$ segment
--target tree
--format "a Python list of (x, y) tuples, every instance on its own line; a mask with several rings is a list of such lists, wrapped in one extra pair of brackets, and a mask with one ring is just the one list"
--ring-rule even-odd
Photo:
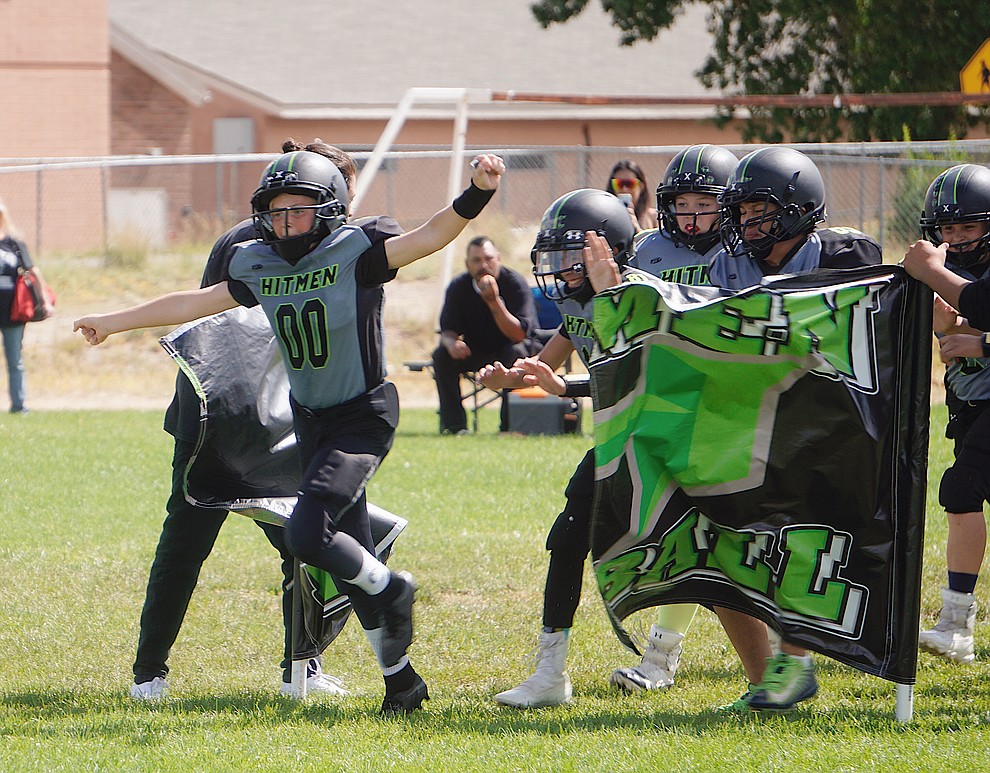
[[(698, 75), (702, 83), (727, 95), (884, 93), (957, 91), (958, 73), (989, 34), (972, 0), (932, 0), (904, 5), (903, 0), (833, 0), (827, 3), (809, 3), (803, 0), (700, 0), (710, 6), (709, 27), (714, 36), (714, 48)], [(842, 106), (835, 108), (751, 108), (751, 118), (742, 131), (746, 141), (832, 141), (843, 137), (855, 140), (900, 140), (906, 130), (917, 140), (964, 137), (970, 126), (990, 120), (988, 109), (928, 106), (859, 108)], [(654, 38), (662, 30), (670, 27), (679, 13), (692, 0), (601, 0), (601, 5), (621, 31), (620, 44), (629, 45)], [(571, 19), (585, 9), (589, 0), (540, 0), (531, 7), (536, 18), (544, 27)], [(724, 125), (732, 116), (731, 108), (719, 108), (717, 120)]]

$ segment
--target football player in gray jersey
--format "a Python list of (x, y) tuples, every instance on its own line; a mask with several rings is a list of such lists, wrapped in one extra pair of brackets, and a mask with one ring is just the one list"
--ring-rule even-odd
[(677, 153), (668, 165), (656, 193), (660, 227), (637, 233), (631, 265), (669, 282), (690, 285), (709, 285), (708, 265), (715, 252), (721, 250), (718, 195), (724, 191), (728, 178), (739, 161), (729, 150), (709, 144), (689, 146)]
[[(947, 586), (941, 589), (942, 603), (938, 623), (918, 635), (921, 648), (955, 662), (970, 664), (975, 660), (974, 634), (977, 605), (975, 591), (986, 548), (986, 524), (983, 504), (990, 499), (990, 335), (974, 328), (940, 297), (936, 296), (933, 320), (946, 370), (944, 379), (949, 417), (945, 435), (954, 441), (954, 462), (942, 474), (938, 500), (946, 512), (949, 527), (946, 546)], [(990, 265), (990, 168), (963, 163), (939, 174), (929, 186), (920, 223), (923, 238), (941, 254), (945, 269), (964, 282), (985, 283)]]
[(470, 186), (455, 201), (414, 230), (397, 235), (376, 224), (346, 224), (348, 201), (346, 184), (335, 164), (319, 154), (302, 151), (283, 154), (267, 167), (252, 198), (252, 209), (263, 241), (240, 246), (231, 261), (230, 280), (199, 290), (171, 293), (123, 311), (82, 316), (73, 323), (91, 345), (99, 344), (111, 334), (138, 328), (176, 325), (242, 305), (261, 304), (278, 339), (289, 378), (295, 428), (304, 469), (296, 505), (286, 529), (286, 545), (293, 557), (329, 572), (342, 592), (347, 593), (381, 667), (385, 682), (382, 715), (405, 714), (418, 709), (429, 696), (425, 682), (414, 670), (406, 653), (413, 636), (412, 612), (415, 586), (408, 574), (392, 572), (374, 556), (364, 487), (392, 445), (399, 409), (395, 387), (385, 379), (382, 324), (383, 284), (395, 277), (397, 270), (446, 246), (480, 212), (495, 193), (505, 168), (502, 158), (488, 153), (475, 156)]
[(874, 239), (851, 227), (833, 227), (815, 230), (826, 218), (824, 182), (814, 162), (801, 152), (779, 145), (754, 150), (739, 161), (719, 199), (721, 209), (720, 230), (723, 248), (713, 256), (709, 269), (709, 279), (712, 285), (729, 289), (743, 289), (760, 284), (765, 276), (811, 272), (832, 268), (851, 268), (882, 263), (880, 248)]
[[(834, 227), (815, 231), (826, 218), (824, 181), (812, 160), (798, 151), (778, 145), (755, 150), (740, 159), (720, 197), (720, 233), (723, 249), (715, 254), (708, 270), (711, 285), (736, 290), (759, 285), (767, 275), (814, 272), (831, 268), (851, 268), (882, 263), (881, 249), (872, 238), (852, 228)], [(734, 610), (718, 609), (719, 619), (744, 665), (750, 686), (738, 700), (720, 708), (734, 712), (754, 710), (788, 710), (798, 702), (814, 697), (818, 688), (812, 659), (804, 649), (783, 641), (779, 652), (772, 655), (765, 624)]]
[[(139, 700), (158, 700), (167, 694), (168, 656), (177, 638), (204, 562), (210, 553), (228, 513), (224, 508), (202, 506), (186, 500), (186, 474), (195, 474), (210, 489), (204, 492), (220, 501), (229, 499), (230, 473), (221, 456), (223, 451), (206, 442), (196, 450), (196, 443), (201, 429), (200, 398), (181, 369), (176, 378), (175, 394), (165, 416), (164, 429), (175, 438), (171, 493), (166, 506), (167, 512), (151, 567), (140, 619), (140, 630), (130, 697)], [(284, 546), (284, 528), (256, 521), (280, 555), (283, 578), (282, 613), (285, 628), (281, 693), (291, 694), (291, 634), (293, 559)], [(201, 288), (229, 279), (229, 264), (238, 243), (259, 238), (254, 222), (249, 218), (230, 229), (217, 240), (205, 265)], [(314, 658), (307, 664), (307, 693), (347, 694), (339, 679), (323, 673), (319, 658)], [(316, 140), (304, 147), (329, 158), (341, 170), (350, 193), (357, 172), (353, 159), (338, 148)], [(287, 496), (293, 491), (274, 492), (274, 482), (258, 472), (250, 481), (237, 480), (235, 485)], [(246, 393), (256, 374), (237, 373), (229, 386), (250, 401), (257, 397)], [(305, 148), (291, 137), (282, 144), (282, 153)], [(192, 458), (197, 459), (193, 470), (186, 471)], [(219, 420), (212, 417), (211, 423), (215, 429)], [(292, 468), (286, 453), (286, 468)]]
[[(557, 304), (564, 322), (537, 356), (518, 360), (508, 367), (496, 361), (479, 371), (479, 380), (487, 386), (502, 389), (538, 385), (550, 394), (573, 396), (588, 395), (588, 382), (562, 378), (554, 373), (575, 350), (587, 367), (597, 344), (593, 326), (592, 299), (595, 291), (583, 265), (594, 250), (613, 258), (628, 280), (643, 274), (628, 267), (634, 233), (632, 223), (620, 200), (606, 193), (589, 188), (566, 193), (546, 210), (532, 253), (534, 272), (543, 294)], [(595, 467), (593, 450), (586, 452), (565, 489), (565, 505), (548, 534), (546, 546), (550, 552), (535, 672), (518, 686), (495, 696), (498, 703), (519, 708), (558, 705), (571, 700), (572, 688), (565, 670), (570, 631), (580, 598), (585, 563), (590, 547), (591, 506)], [(661, 689), (672, 685), (684, 632), (653, 625), (640, 667), (617, 670), (610, 681), (624, 690)], [(695, 605), (673, 605), (660, 610), (682, 618), (689, 624), (695, 609)]]

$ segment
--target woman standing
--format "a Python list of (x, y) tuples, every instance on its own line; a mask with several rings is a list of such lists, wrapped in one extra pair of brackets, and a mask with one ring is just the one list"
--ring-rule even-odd
[(7, 368), (9, 392), (11, 402), (10, 413), (28, 413), (25, 403), (26, 396), (22, 350), (25, 323), (11, 321), (11, 313), (17, 276), (22, 270), (43, 284), (40, 272), (32, 263), (26, 247), (12, 221), (5, 205), (0, 200), (0, 331), (2, 335)]
[(617, 161), (611, 170), (605, 190), (623, 200), (631, 209), (630, 215), (637, 232), (658, 227), (658, 212), (652, 205), (653, 199), (653, 192), (647, 184), (644, 172), (639, 164), (629, 159)]

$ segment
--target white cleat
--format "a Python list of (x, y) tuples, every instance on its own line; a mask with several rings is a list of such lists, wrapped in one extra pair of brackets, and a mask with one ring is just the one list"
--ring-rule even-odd
[(567, 655), (569, 630), (553, 632), (540, 632), (536, 655), (536, 668), (533, 674), (517, 687), (500, 693), (495, 696), (495, 701), (501, 704), (518, 708), (535, 708), (559, 705), (569, 702), (572, 696), (572, 690), (569, 678), (564, 669)]
[(609, 680), (610, 684), (624, 691), (631, 692), (666, 689), (673, 686), (675, 674), (679, 664), (683, 634), (654, 626), (650, 630), (649, 642), (639, 666), (616, 669), (611, 675)]
[[(312, 658), (307, 665), (306, 694), (344, 696), (350, 695), (349, 691), (343, 686), (343, 682), (338, 678), (323, 672), (319, 660)], [(282, 682), (280, 690), (281, 695), (289, 697), (296, 697), (292, 682)]]
[(974, 634), (977, 605), (974, 595), (942, 589), (943, 605), (938, 623), (931, 629), (919, 633), (919, 646), (924, 650), (962, 664), (972, 664), (975, 658), (974, 647)]
[(167, 685), (166, 680), (162, 677), (156, 677), (149, 681), (141, 683), (135, 683), (131, 685), (129, 694), (132, 699), (143, 701), (154, 701), (163, 699), (167, 691)]

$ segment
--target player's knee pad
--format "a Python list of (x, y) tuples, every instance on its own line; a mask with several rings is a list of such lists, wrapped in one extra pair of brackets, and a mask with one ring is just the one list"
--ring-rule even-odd
[(580, 552), (582, 557), (588, 553), (590, 542), (591, 505), (594, 491), (594, 459), (593, 452), (589, 451), (579, 464), (565, 489), (566, 503), (564, 509), (557, 518), (548, 535), (546, 546), (549, 551), (571, 550)]
[(308, 496), (300, 496), (285, 529), (285, 546), (292, 555), (307, 564), (314, 563), (314, 559), (325, 540), (326, 531), (324, 510), (316, 498)]
[(588, 553), (590, 542), (590, 506), (586, 508), (572, 505), (569, 501), (563, 512), (559, 514), (548, 534), (546, 544), (547, 550), (557, 552), (572, 552), (583, 556)]
[(990, 479), (987, 471), (969, 466), (960, 465), (957, 463), (945, 471), (941, 479), (939, 490), (939, 503), (948, 513), (960, 513), (981, 512), (985, 501), (990, 490)]

